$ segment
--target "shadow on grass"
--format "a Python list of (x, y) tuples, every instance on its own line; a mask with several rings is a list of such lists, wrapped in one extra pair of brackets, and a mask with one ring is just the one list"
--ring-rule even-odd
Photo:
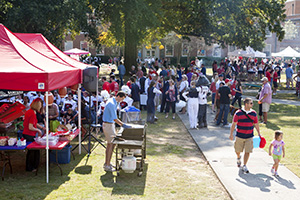
[(84, 175), (89, 174), (91, 174), (92, 170), (92, 166), (90, 165), (86, 165), (84, 166), (80, 166), (75, 168), (75, 173)]
[(13, 171), (13, 174), (9, 174), (9, 168), (6, 169), (5, 174), (5, 179), (1, 184), (1, 188), (0, 199), (44, 199), (52, 192), (58, 189), (61, 185), (70, 180), (69, 174), (81, 161), (85, 156), (85, 151), (82, 155), (75, 154), (75, 160), (71, 159), (70, 163), (66, 164), (60, 164), (64, 175), (61, 176), (59, 168), (54, 164), (50, 164), (49, 171), (49, 184), (46, 183), (46, 175), (45, 150), (41, 150), (41, 157), (39, 169), (37, 176), (35, 173), (25, 171), (26, 151), (18, 151), (11, 155), (11, 159)]
[(266, 127), (270, 129), (276, 131), (274, 130), (279, 130), (280, 128), (278, 125), (278, 124), (271, 123), (269, 120), (266, 125)]
[(137, 176), (138, 172), (136, 171), (133, 173), (125, 173), (121, 170), (119, 176), (114, 176), (112, 172), (107, 172), (99, 178), (101, 182), (104, 187), (113, 188), (112, 193), (112, 195), (144, 195), (146, 178), (148, 169), (148, 164), (145, 164), (142, 176), (140, 177)]

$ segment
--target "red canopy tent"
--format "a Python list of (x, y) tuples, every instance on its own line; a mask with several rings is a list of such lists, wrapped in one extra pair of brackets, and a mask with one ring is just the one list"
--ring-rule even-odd
[(85, 68), (91, 66), (86, 64), (85, 64), (74, 59), (68, 56), (58, 49), (45, 38), (42, 34), (36, 33), (14, 33), (17, 37), (30, 46), (46, 56), (55, 60), (72, 66), (76, 68), (85, 69)]
[[(5, 25), (0, 24), (0, 55), (1, 59), (0, 70), (0, 89), (12, 90), (35, 91), (46, 91), (45, 95), (48, 96), (48, 91), (81, 83), (82, 81), (82, 69), (76, 68), (65, 63), (57, 62), (56, 59), (50, 58), (42, 54), (23, 42), (4, 26)], [(48, 106), (46, 106), (46, 131), (47, 135), (46, 156), (46, 181), (48, 184), (49, 178), (49, 150), (48, 135), (49, 129), (48, 124), (49, 120), (48, 113)], [(46, 105), (48, 105), (48, 98), (46, 98)]]
[(0, 24), (0, 55), (1, 59), (0, 70), (0, 89), (31, 91), (48, 91), (80, 83), (82, 82), (82, 70), (78, 68), (75, 68), (65, 63), (58, 62), (54, 59), (45, 56), (20, 40), (2, 24)]
[[(46, 56), (58, 62), (66, 64), (72, 66), (70, 67), (78, 68), (82, 70), (86, 68), (91, 66), (78, 61), (68, 56), (58, 49), (45, 38), (42, 34), (36, 33), (14, 33), (17, 37), (30, 46)], [(78, 96), (79, 102), (78, 100), (79, 120), (81, 117), (81, 89), (79, 86)], [(81, 127), (81, 122), (80, 119), (78, 122), (78, 126)], [(81, 134), (79, 134), (79, 143), (81, 143)], [(81, 154), (81, 144), (79, 147), (79, 154)]]

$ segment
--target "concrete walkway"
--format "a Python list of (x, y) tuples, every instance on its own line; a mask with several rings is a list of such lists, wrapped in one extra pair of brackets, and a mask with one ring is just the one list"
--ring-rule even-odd
[[(280, 165), (278, 172), (280, 176), (277, 178), (271, 175), (270, 169), (273, 164), (273, 159), (262, 149), (255, 149), (251, 155), (247, 166), (248, 166), (250, 173), (245, 174), (236, 166), (236, 155), (234, 151), (233, 143), (234, 142), (228, 139), (230, 132), (229, 128), (218, 127), (213, 125), (213, 115), (210, 109), (208, 109), (208, 122), (210, 122), (208, 128), (204, 128), (197, 130), (190, 130), (188, 116), (187, 114), (178, 114), (184, 124), (196, 143), (203, 153), (212, 168), (232, 198), (236, 200), (277, 200), (285, 200), (283, 199), (293, 200), (300, 199), (300, 179), (283, 165)], [(268, 141), (267, 146), (270, 141)]]

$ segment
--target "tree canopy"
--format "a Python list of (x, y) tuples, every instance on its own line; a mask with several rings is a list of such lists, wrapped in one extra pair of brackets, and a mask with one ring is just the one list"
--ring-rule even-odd
[(23, 0), (2, 0), (0, 6), (4, 8), (0, 12), (0, 22), (9, 28), (12, 32), (35, 33), (41, 33), (51, 42), (60, 48), (62, 41), (68, 33), (75, 35), (82, 31), (89, 33), (89, 38), (94, 39), (97, 37), (96, 24), (92, 17), (92, 8), (88, 0)]
[[(142, 1), (130, 0), (108, 0), (106, 1), (100, 1), (96, 8), (97, 18), (104, 23), (109, 24), (108, 31), (110, 35), (109, 39), (115, 39), (116, 43), (121, 44), (125, 44), (125, 60), (127, 59), (126, 50), (126, 45), (137, 45), (143, 43), (152, 43), (159, 40), (169, 32), (173, 31), (178, 34), (185, 36), (195, 36), (205, 40), (206, 44), (218, 43), (222, 45), (234, 45), (238, 47), (243, 48), (250, 46), (260, 51), (264, 46), (264, 42), (269, 31), (275, 33), (280, 41), (284, 38), (284, 31), (281, 22), (285, 20), (284, 8), (285, 0), (200, 0), (146, 0)], [(136, 57), (136, 49), (131, 49), (127, 50)]]
[[(106, 44), (104, 45), (112, 46), (117, 44), (125, 46), (125, 65), (128, 69), (135, 63), (137, 55), (137, 46), (143, 44), (159, 44), (159, 41), (170, 32), (173, 32), (184, 37), (195, 36), (206, 41), (207, 44), (218, 43), (222, 45), (234, 45), (238, 47), (243, 48), (250, 46), (257, 50), (261, 50), (264, 46), (264, 42), (269, 31), (275, 33), (280, 41), (284, 38), (284, 31), (281, 23), (285, 20), (284, 8), (285, 0), (107, 0), (103, 1), (95, 0), (2, 0), (0, 3), (0, 22), (5, 24), (8, 28), (15, 32), (39, 32), (45, 35), (50, 41), (58, 46), (67, 33), (75, 34), (81, 31), (88, 33), (89, 38), (97, 45)], [(100, 25), (100, 29), (96, 30), (96, 25)]]

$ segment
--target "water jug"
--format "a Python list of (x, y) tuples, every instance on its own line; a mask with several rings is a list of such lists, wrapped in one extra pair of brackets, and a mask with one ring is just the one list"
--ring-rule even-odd
[(136, 169), (136, 158), (134, 157), (134, 153), (132, 152), (127, 152), (126, 157), (125, 155), (122, 159), (122, 170), (126, 173), (133, 173)]

